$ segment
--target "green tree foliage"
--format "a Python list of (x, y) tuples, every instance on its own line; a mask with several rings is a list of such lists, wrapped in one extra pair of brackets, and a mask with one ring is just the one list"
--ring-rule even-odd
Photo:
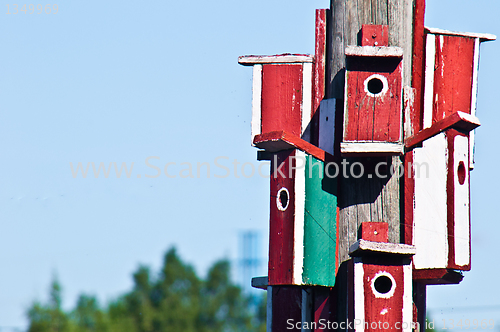
[(61, 309), (61, 288), (56, 278), (51, 287), (49, 304), (35, 302), (28, 311), (29, 325), (28, 332), (157, 332), (172, 331), (195, 332), (265, 331), (265, 298), (257, 310), (251, 310), (250, 299), (242, 293), (240, 288), (233, 284), (230, 279), (230, 266), (227, 260), (218, 261), (211, 267), (205, 280), (199, 278), (192, 267), (182, 262), (174, 249), (170, 249), (165, 255), (162, 269), (157, 277), (153, 276), (149, 268), (142, 265), (133, 275), (134, 286), (132, 290), (117, 299), (105, 307), (101, 307), (95, 297), (87, 295), (80, 295), (75, 308), (68, 313)]

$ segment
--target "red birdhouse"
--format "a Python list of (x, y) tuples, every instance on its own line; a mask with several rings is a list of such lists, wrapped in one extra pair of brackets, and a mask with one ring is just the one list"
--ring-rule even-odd
[(313, 56), (304, 55), (295, 55), (286, 54), (271, 56), (243, 56), (239, 58), (239, 63), (243, 65), (253, 65), (252, 127), (252, 143), (255, 136), (275, 131), (283, 131), (309, 141), (308, 135), (306, 131), (311, 120)]
[(341, 145), (341, 154), (346, 155), (364, 155), (369, 154), (384, 155), (403, 154), (402, 133), (402, 65), (403, 51), (401, 47), (388, 47), (388, 30), (386, 26), (363, 25), (362, 31), (361, 46), (348, 46), (345, 51), (346, 57), (346, 70), (343, 138)]
[(387, 236), (387, 224), (382, 222), (369, 222), (361, 224), (363, 237), (350, 248), (350, 254), (353, 258), (349, 261), (348, 284), (348, 320), (360, 325), (353, 328), (357, 330), (372, 330), (412, 331), (412, 267), (410, 257), (415, 254), (415, 247), (410, 245), (371, 241), (367, 240), (386, 240)]
[[(476, 116), (476, 103), (480, 42), (496, 40), (496, 36), (489, 34), (455, 32), (431, 28), (426, 28), (426, 61), (423, 120), (425, 129), (458, 111)], [(470, 133), (470, 150), (469, 154), (470, 160), (469, 166), (473, 168), (474, 131)]]

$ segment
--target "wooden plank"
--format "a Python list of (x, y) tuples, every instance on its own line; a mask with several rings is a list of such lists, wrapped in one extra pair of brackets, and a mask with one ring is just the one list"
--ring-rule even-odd
[(424, 97), (424, 85), (425, 79), (423, 74), (425, 73), (425, 43), (426, 45), (424, 28), (425, 8), (425, 0), (414, 0), (413, 27), (414, 31), (413, 35), (412, 70), (411, 87), (415, 89), (414, 96), (414, 106), (409, 113), (405, 113), (408, 118), (406, 122), (410, 123), (405, 129), (405, 138), (413, 135), (422, 129), (423, 121), (422, 105)]
[(346, 56), (372, 57), (390, 57), (403, 58), (403, 49), (399, 47), (390, 47), (368, 46), (347, 46), (345, 50)]
[(293, 251), (293, 275), (292, 284), (297, 285), (302, 284), (303, 278), (302, 278), (304, 262), (304, 244), (305, 214), (306, 186), (305, 169), (306, 157), (305, 153), (296, 149), (295, 154), (294, 167), (296, 168), (294, 171), (294, 195), (295, 199), (294, 210), (294, 228)]
[(322, 161), (332, 157), (330, 154), (308, 142), (307, 142), (296, 136), (285, 131), (274, 131), (259, 135), (254, 138), (254, 144), (258, 147), (266, 150), (267, 151), (273, 152), (296, 148), (309, 154)]
[(311, 131), (307, 129), (310, 125), (312, 113), (313, 83), (313, 63), (304, 63), (303, 67), (302, 92), (302, 96), (301, 98), (302, 102), (300, 111), (301, 113), (301, 136), (305, 141), (311, 142)]
[(471, 107), (473, 75), (474, 53), (475, 46), (474, 39), (466, 37), (436, 35), (436, 59), (434, 83), (433, 110), (432, 122), (434, 123), (458, 111), (471, 114)]
[(425, 64), (425, 80), (423, 113), (422, 118), (423, 124), (422, 122), (423, 128), (427, 128), (432, 125), (433, 109), (434, 87), (435, 72), (436, 50), (436, 35), (428, 34), (426, 38), (426, 44), (425, 51), (426, 49)]
[(419, 283), (417, 284), (430, 285), (437, 285), (458, 284), (462, 281), (464, 276), (460, 273), (456, 271), (448, 269), (413, 269), (413, 279)]
[(325, 99), (321, 101), (319, 108), (319, 115), (318, 117), (319, 127), (318, 144), (319, 148), (333, 155), (334, 155), (335, 130), (336, 116), (336, 99)]
[(335, 283), (335, 279), (337, 266), (337, 178), (327, 178), (324, 171), (325, 163), (311, 156), (307, 156), (305, 168), (305, 213), (304, 236), (304, 257), (303, 280), (303, 284), (334, 287)]
[[(269, 262), (269, 272), (268, 270), (269, 285), (276, 285), (291, 284), (293, 279), (293, 273), (292, 269), (294, 261), (294, 235), (295, 231), (294, 226), (295, 201), (294, 186), (294, 173), (292, 170), (292, 177), (289, 177), (290, 165), (290, 157), (295, 156), (295, 150), (276, 153), (276, 165), (274, 158), (271, 161), (271, 166), (272, 174), (270, 180), (270, 233)], [(286, 188), (288, 192), (288, 199), (285, 205), (287, 209), (279, 208), (277, 202), (278, 198), (278, 193), (282, 188)], [(280, 169), (284, 176), (279, 173)]]
[[(363, 281), (364, 301), (356, 305), (364, 308), (364, 322), (371, 324), (378, 324), (378, 322), (387, 322), (393, 331), (403, 331), (401, 322), (404, 322), (403, 316), (405, 281), (404, 266), (400, 263), (401, 259), (397, 259), (392, 262), (385, 262), (380, 259), (373, 259), (363, 258)], [(389, 280), (390, 285), (384, 283), (384, 287), (378, 286), (377, 281), (382, 279)], [(383, 330), (377, 328), (373, 329), (368, 330)]]
[(388, 254), (402, 256), (411, 256), (415, 255), (416, 251), (416, 247), (412, 245), (382, 242), (374, 242), (362, 239), (360, 239), (351, 246), (349, 254), (352, 257), (356, 257), (364, 255), (368, 253)]
[[(331, 12), (332, 18), (328, 33), (329, 57), (327, 61), (327, 97), (344, 100), (345, 62), (345, 47), (349, 45), (357, 45), (357, 37), (362, 24), (389, 24), (389, 46), (397, 46), (403, 48), (403, 85), (411, 86), (412, 55), (413, 33), (411, 26), (413, 21), (413, 0), (389, 0), (385, 1), (373, 0), (369, 2), (370, 8), (361, 7), (365, 2), (338, 0), (331, 0)], [(400, 179), (395, 177), (380, 179), (375, 177), (371, 179), (340, 179), (339, 202), (340, 216), (339, 223), (340, 243), (339, 250), (340, 262), (348, 258), (348, 247), (356, 241), (356, 237), (351, 235), (356, 232), (360, 222), (370, 221), (372, 208), (377, 209), (377, 204), (383, 205), (384, 209), (383, 214), (388, 218), (384, 220), (389, 223), (390, 230), (389, 241), (400, 242), (400, 223), (401, 211), (399, 202), (400, 190)], [(343, 109), (339, 107), (340, 111), (337, 115), (337, 119), (343, 118)], [(392, 157), (395, 162), (401, 163), (398, 157)], [(369, 20), (364, 13), (369, 10), (370, 14)], [(378, 193), (375, 198), (373, 192)], [(372, 8), (376, 9), (374, 15)], [(372, 2), (377, 5), (372, 7)], [(347, 161), (353, 161), (349, 157)], [(371, 189), (367, 192), (367, 188)]]
[(296, 287), (274, 286), (272, 289), (272, 313), (271, 317), (272, 323), (271, 328), (267, 331), (299, 331), (296, 329), (290, 329), (290, 325), (286, 323), (290, 319), (296, 323), (302, 321), (302, 291), (301, 287)]
[[(314, 77), (313, 91), (314, 89), (312, 113), (319, 111), (320, 103), (323, 99), (325, 95), (325, 80), (326, 58), (326, 21), (327, 9), (317, 9), (316, 12), (315, 35), (315, 44)], [(311, 119), (313, 115), (311, 114)]]
[(261, 107), (262, 99), (261, 101), (262, 89), (262, 65), (254, 65), (253, 68), (253, 75), (252, 98), (252, 117), (251, 124), (252, 146), (253, 144), (253, 140), (255, 136), (261, 134)]
[(454, 130), (450, 130), (446, 132), (450, 151), (448, 165), (450, 165), (448, 176), (448, 214), (449, 260), (448, 267), (453, 269), (469, 271), (471, 262), (470, 221), (470, 200), (469, 155), (469, 139), (466, 135)]
[(274, 55), (270, 56), (260, 55), (256, 55), (240, 56), (238, 59), (238, 63), (242, 65), (267, 64), (304, 63), (313, 63), (313, 57), (308, 55), (302, 54), (293, 55), (291, 54), (283, 54), (281, 55)]
[(341, 149), (342, 155), (347, 156), (357, 155), (355, 154), (366, 156), (373, 156), (398, 155), (402, 155), (404, 151), (404, 147), (403, 144), (397, 143), (388, 143), (362, 142), (358, 143), (344, 142), (341, 145)]
[(413, 169), (415, 186), (414, 201), (414, 214), (413, 218), (414, 226), (413, 232), (414, 244), (417, 248), (417, 253), (413, 259), (415, 269), (438, 268), (446, 268), (448, 261), (448, 232), (447, 209), (447, 175), (448, 169), (447, 164), (448, 146), (445, 133), (441, 133), (423, 142), (423, 148), (418, 148), (413, 151), (414, 162)]
[(363, 222), (360, 227), (361, 235), (361, 239), (368, 241), (375, 242), (388, 242), (388, 224), (383, 222)]
[[(480, 39), (476, 37), (475, 42), (474, 58), (473, 71), (473, 85), (472, 90), (471, 111), (471, 115), (476, 116), (477, 106), (478, 81), (479, 62), (480, 46)], [(470, 157), (469, 165), (470, 169), (474, 169), (474, 158), (475, 136), (475, 130), (469, 133), (470, 144), (469, 159)]]
[(478, 38), (482, 41), (492, 41), (496, 40), (497, 37), (495, 35), (487, 33), (481, 33), (463, 32), (459, 32), (440, 29), (437, 28), (425, 27), (426, 32), (438, 35), (443, 35), (456, 36), (472, 38)]
[(302, 64), (288, 64), (282, 65), (268, 64), (263, 66), (262, 75), (262, 132), (265, 133), (280, 130), (284, 130), (299, 137), (302, 135), (301, 116), (303, 69)]
[(405, 147), (409, 149), (438, 134), (450, 128), (454, 128), (458, 129), (462, 131), (469, 132), (481, 125), (480, 122), (475, 116), (465, 113), (458, 111), (435, 123), (430, 127), (425, 129), (413, 136), (409, 138), (405, 141)]
[(389, 46), (388, 25), (373, 25), (363, 24), (361, 32), (361, 46)]

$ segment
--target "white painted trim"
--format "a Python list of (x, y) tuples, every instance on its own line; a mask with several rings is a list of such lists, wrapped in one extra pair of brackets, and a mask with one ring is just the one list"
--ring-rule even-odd
[(267, 300), (266, 307), (267, 311), (266, 320), (266, 331), (272, 331), (272, 306), (273, 301), (272, 296), (272, 286), (268, 286), (267, 289)]
[(434, 90), (434, 76), (435, 64), (436, 44), (435, 35), (429, 34), (426, 40), (426, 54), (425, 77), (424, 98), (423, 125), (423, 129), (431, 127), (432, 123), (433, 104)]
[(311, 121), (312, 115), (312, 74), (313, 68), (312, 63), (303, 63), (303, 72), (302, 93), (301, 114), (302, 118), (301, 123), (301, 136), (303, 136)]
[(460, 32), (445, 30), (437, 28), (435, 28), (425, 27), (426, 32), (437, 35), (445, 35), (458, 36), (474, 38), (478, 38), (482, 40), (483, 41), (491, 41), (496, 40), (497, 37), (495, 35), (487, 33), (480, 33), (464, 32)]
[(252, 108), (251, 131), (251, 145), (254, 146), (253, 142), (254, 136), (261, 134), (261, 105), (262, 99), (261, 101), (262, 91), (262, 65), (254, 65), (253, 68), (253, 75), (252, 98)]
[(341, 153), (344, 154), (367, 153), (382, 153), (397, 154), (402, 155), (404, 152), (404, 145), (400, 143), (374, 142), (370, 142), (359, 141), (355, 142), (341, 142)]
[[(474, 54), (473, 75), (472, 97), (471, 104), (471, 114), (476, 117), (477, 105), (478, 81), (479, 62), (480, 46), (480, 39), (476, 37), (475, 44)], [(475, 137), (475, 130), (472, 130), (469, 135), (470, 139), (469, 144), (470, 144), (469, 151), (469, 165), (470, 169), (474, 169), (474, 159)]]
[[(411, 120), (411, 116), (410, 111), (414, 108), (415, 94), (415, 89), (409, 86), (404, 86), (403, 90), (404, 102), (404, 111), (405, 117), (404, 128), (405, 138), (411, 137), (414, 134)], [(403, 134), (402, 132), (401, 135)]]
[[(465, 136), (457, 135), (454, 140), (454, 144), (453, 159), (454, 163), (453, 167), (454, 177), (454, 218), (455, 216), (454, 232), (455, 264), (462, 266), (470, 264), (470, 211), (469, 207), (470, 203), (469, 198), (469, 169), (468, 165), (469, 139)], [(464, 162), (466, 176), (464, 184), (460, 185), (458, 178), (457, 170), (460, 162)]]
[(304, 230), (305, 208), (305, 170), (306, 154), (300, 150), (296, 150), (295, 155), (296, 163), (302, 161), (305, 165), (299, 168), (297, 164), (296, 165), (297, 169), (295, 171), (295, 198), (294, 235), (294, 245), (293, 268), (293, 277), (292, 284), (297, 285), (301, 285), (303, 282), (302, 278), (304, 255)]
[(384, 46), (347, 46), (345, 50), (345, 56), (358, 56), (381, 57), (396, 57), (400, 58), (403, 57), (403, 50), (401, 47), (391, 46), (390, 47)]
[(403, 283), (404, 281), (403, 290), (403, 297), (402, 318), (402, 322), (408, 324), (403, 324), (403, 332), (412, 332), (412, 325), (413, 309), (412, 302), (413, 304), (412, 296), (413, 298), (412, 289), (412, 264), (404, 264), (403, 267)]
[(320, 102), (319, 115), (319, 133), (318, 142), (319, 148), (333, 155), (334, 155), (334, 149), (335, 127), (335, 117), (336, 99), (325, 99)]
[(359, 256), (365, 253), (382, 253), (404, 255), (410, 256), (416, 254), (416, 247), (412, 245), (391, 243), (381, 242), (376, 242), (360, 239), (352, 245), (349, 249), (349, 256)]
[(413, 167), (415, 188), (414, 195), (414, 224), (413, 231), (414, 241), (417, 251), (413, 259), (415, 269), (444, 268), (448, 267), (448, 254), (449, 250), (448, 239), (447, 206), (448, 146), (445, 133), (441, 133), (423, 142), (423, 147), (414, 149)]
[(355, 331), (358, 332), (364, 332), (365, 310), (365, 305), (364, 300), (365, 296), (364, 291), (364, 269), (362, 261), (360, 258), (355, 258), (354, 261), (354, 319), (359, 322), (360, 320), (361, 324), (356, 324)]
[(312, 63), (314, 58), (313, 56), (305, 55), (283, 55), (265, 56), (261, 56), (252, 55), (248, 56), (242, 56), (238, 58), (238, 63), (244, 65), (262, 64), (281, 63)]

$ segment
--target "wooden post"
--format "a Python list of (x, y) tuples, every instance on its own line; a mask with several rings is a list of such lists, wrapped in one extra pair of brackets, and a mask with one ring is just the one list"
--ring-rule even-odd
[[(363, 24), (389, 25), (389, 46), (397, 46), (403, 48), (403, 86), (411, 86), (412, 80), (413, 28), (413, 9), (415, 0), (331, 0), (331, 14), (328, 35), (328, 46), (326, 92), (328, 98), (344, 100), (345, 70), (346, 64), (345, 47), (358, 45), (358, 37)], [(373, 221), (383, 221), (389, 223), (389, 242), (396, 243), (401, 242), (401, 202), (400, 197), (402, 180), (396, 175), (382, 178), (365, 174), (362, 178), (344, 177), (340, 179), (339, 200), (340, 217), (339, 222), (339, 257), (340, 263), (348, 258), (349, 247), (357, 240), (357, 230), (362, 222)], [(376, 159), (376, 162), (387, 162), (387, 168), (399, 169), (402, 161), (398, 155), (381, 159)], [(350, 158), (341, 159), (348, 167), (355, 162), (362, 162), (365, 167), (368, 166), (366, 157), (362, 160)], [(343, 117), (343, 112), (338, 107), (336, 117)]]

